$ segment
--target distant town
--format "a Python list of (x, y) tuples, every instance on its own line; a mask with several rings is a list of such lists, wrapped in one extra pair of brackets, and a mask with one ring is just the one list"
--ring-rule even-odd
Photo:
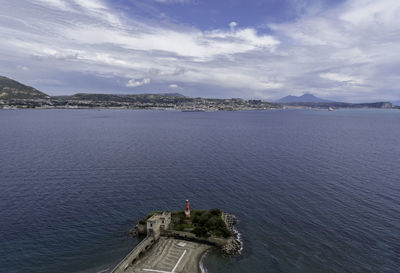
[(55, 97), (51, 97), (47, 99), (9, 99), (0, 101), (0, 108), (6, 109), (23, 108), (50, 109), (89, 109), (93, 108), (104, 109), (131, 109), (176, 110), (192, 112), (215, 111), (259, 110), (283, 108), (278, 104), (270, 103), (259, 100), (227, 99), (216, 99), (194, 98), (179, 96), (173, 96), (166, 94), (151, 94), (129, 95), (84, 94), (77, 94), (72, 96)]
[(187, 112), (226, 111), (253, 110), (262, 110), (291, 108), (312, 109), (310, 108), (325, 109), (352, 108), (371, 108), (400, 109), (400, 106), (397, 106), (390, 102), (361, 103), (355, 104), (351, 103), (327, 101), (308, 94), (299, 97), (289, 96), (275, 102), (268, 102), (261, 100), (247, 100), (239, 98), (226, 99), (204, 98), (194, 98), (175, 93), (149, 94), (136, 94), (128, 95), (106, 94), (80, 93), (68, 96), (50, 96), (32, 87), (27, 86), (9, 78), (0, 76), (0, 109), (24, 109), (29, 108), (44, 109), (130, 109), (177, 110)]

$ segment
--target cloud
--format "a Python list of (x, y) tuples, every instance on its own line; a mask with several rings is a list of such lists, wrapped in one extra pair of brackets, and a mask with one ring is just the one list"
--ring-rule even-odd
[(194, 1), (195, 0), (153, 0), (156, 2), (166, 4), (174, 4), (178, 3), (181, 4), (190, 3)]
[[(296, 20), (272, 24), (266, 22), (267, 31), (261, 32), (256, 28), (232, 21), (229, 25), (206, 30), (184, 25), (174, 21), (158, 22), (156, 17), (148, 19), (136, 18), (121, 10), (117, 10), (100, 0), (21, 0), (17, 1), (4, 1), (0, 14), (0, 34), (3, 39), (0, 45), (0, 57), (8, 73), (25, 77), (29, 74), (34, 78), (52, 77), (57, 80), (65, 75), (81, 75), (83, 84), (90, 85), (92, 79), (96, 77), (108, 80), (109, 85), (119, 93), (117, 82), (127, 82), (126, 88), (146, 85), (158, 87), (177, 82), (184, 87), (191, 86), (196, 96), (201, 96), (201, 90), (212, 90), (216, 96), (275, 98), (288, 94), (301, 94), (305, 91), (328, 98), (355, 101), (365, 100), (366, 93), (370, 99), (393, 99), (400, 95), (394, 87), (398, 85), (400, 64), (400, 36), (395, 34), (400, 33), (400, 2), (396, 0), (349, 0), (332, 8), (313, 10), (305, 5), (304, 10)], [(65, 84), (64, 90), (70, 91), (71, 81), (59, 81)], [(24, 72), (20, 64), (30, 68), (30, 73)], [(180, 3), (188, 1), (172, 1), (164, 0), (163, 3)], [(51, 85), (42, 83), (42, 87), (52, 90)]]
[(276, 35), (287, 42), (284, 46), (278, 48), (277, 53), (284, 57), (283, 63), (276, 66), (286, 72), (286, 86), (292, 86), (300, 92), (300, 88), (307, 89), (322, 96), (352, 101), (373, 100), (386, 100), (400, 96), (394, 92), (383, 92), (382, 90), (393, 90), (392, 86), (396, 82), (397, 76), (392, 72), (400, 66), (400, 58), (394, 52), (400, 51), (400, 36), (393, 34), (400, 31), (400, 2), (391, 0), (372, 1), (368, 0), (349, 0), (334, 8), (306, 15), (293, 22), (269, 25)]
[[(254, 28), (246, 28), (238, 29), (235, 33), (219, 29), (207, 31), (183, 27), (179, 25), (166, 26), (155, 24), (145, 24), (141, 21), (131, 21), (127, 24), (127, 18), (122, 17), (118, 18), (112, 10), (106, 6), (104, 2), (92, 0), (87, 1), (79, 0), (69, 2), (68, 6), (71, 10), (60, 13), (47, 8), (48, 0), (32, 0), (35, 4), (42, 3), (42, 8), (30, 9), (29, 2), (25, 0), (26, 5), (7, 3), (9, 9), (14, 10), (26, 19), (27, 25), (16, 28), (9, 27), (4, 23), (0, 30), (0, 34), (8, 38), (0, 47), (6, 52), (11, 52), (22, 60), (33, 58), (40, 61), (47, 66), (73, 72), (90, 73), (102, 76), (106, 74), (130, 79), (139, 77), (144, 78), (157, 78), (157, 82), (170, 82), (175, 80), (192, 83), (201, 84), (205, 82), (221, 87), (250, 88), (262, 89), (270, 86), (265, 83), (265, 78), (260, 75), (249, 76), (249, 71), (245, 72), (242, 68), (244, 62), (232, 63), (235, 59), (243, 58), (239, 54), (250, 54), (255, 51), (264, 54), (271, 54), (280, 42), (270, 35), (260, 35)], [(226, 78), (226, 75), (240, 75), (243, 73), (248, 74), (246, 80), (241, 82)], [(134, 87), (147, 82), (130, 80), (128, 86)], [(114, 20), (105, 20), (105, 18), (117, 18)], [(126, 22), (121, 26), (116, 22)], [(64, 7), (59, 5), (60, 10)]]
[(348, 1), (344, 6), (343, 12), (341, 13), (339, 18), (344, 21), (346, 21), (356, 26), (376, 25), (376, 24), (387, 27), (396, 27), (391, 23), (399, 22), (399, 2), (396, 0), (383, 0), (379, 1), (363, 0), (355, 0), (351, 1)]
[(321, 73), (320, 76), (321, 78), (348, 84), (355, 85), (359, 85), (363, 84), (364, 81), (360, 78), (348, 75), (335, 73)]
[(98, 0), (73, 0), (69, 1), (61, 0), (30, 0), (34, 3), (41, 5), (40, 4), (53, 9), (58, 9), (62, 11), (78, 14), (82, 11), (85, 12), (85, 15), (97, 18), (97, 19), (101, 19), (108, 22), (112, 24), (119, 25), (120, 23), (119, 19), (113, 14), (109, 12), (107, 7), (102, 1)]
[(145, 78), (142, 80), (136, 80), (132, 79), (127, 82), (126, 87), (138, 87), (144, 85), (150, 84), (150, 82), (151, 82), (149, 78)]
[(68, 11), (66, 10), (71, 10), (69, 6), (65, 1), (61, 0), (34, 0), (34, 2), (37, 2), (39, 4), (44, 4), (52, 8), (60, 9), (63, 10)]
[(17, 68), (24, 71), (29, 71), (30, 70), (29, 67), (20, 65), (17, 65)]
[(192, 58), (196, 61), (204, 61), (211, 60), (221, 55), (232, 55), (257, 50), (267, 50), (272, 51), (280, 42), (268, 35), (258, 35), (256, 30), (249, 28), (239, 30), (234, 33), (217, 30), (207, 32), (193, 31), (184, 32), (180, 31), (160, 28), (149, 27), (145, 28), (143, 32), (135, 33), (118, 29), (103, 28), (96, 26), (78, 26), (80, 27), (66, 29), (63, 34), (68, 38), (85, 44), (96, 45), (101, 45), (112, 42), (115, 45), (128, 50), (159, 51), (173, 54), (179, 56)]
[(179, 85), (175, 84), (171, 84), (170, 83), (169, 88), (175, 89), (179, 88)]
[(229, 25), (231, 32), (234, 32), (236, 26), (238, 25), (236, 21), (235, 23), (234, 21), (229, 24)]

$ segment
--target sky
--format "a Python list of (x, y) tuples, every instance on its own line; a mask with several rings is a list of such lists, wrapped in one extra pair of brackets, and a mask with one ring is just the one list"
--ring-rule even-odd
[(50, 95), (67, 95), (81, 92), (127, 94), (150, 93), (180, 93), (186, 96), (275, 100), (287, 95), (300, 95), (310, 93), (331, 100), (351, 102), (388, 101), (400, 100), (400, 0), (194, 0), (0, 0), (0, 74), (32, 86)]

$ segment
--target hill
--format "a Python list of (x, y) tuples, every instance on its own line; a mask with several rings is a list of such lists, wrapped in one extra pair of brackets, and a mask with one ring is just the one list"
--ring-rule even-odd
[(165, 96), (180, 97), (185, 97), (185, 96), (179, 93), (160, 93), (156, 95), (160, 95)]
[(397, 106), (389, 102), (384, 102), (362, 103), (356, 103), (334, 102), (321, 102), (317, 103), (311, 102), (296, 102), (292, 103), (285, 103), (286, 106), (291, 107), (289, 106), (296, 107), (318, 108), (326, 109), (329, 108), (339, 109), (340, 108), (368, 108), (389, 109), (400, 109), (400, 106)]
[(400, 101), (393, 101), (393, 103), (392, 101), (393, 105), (400, 106)]
[(294, 96), (290, 95), (282, 98), (277, 101), (279, 103), (294, 103), (305, 102), (320, 103), (331, 102), (331, 101), (319, 98), (310, 93), (306, 93), (301, 96)]
[(51, 97), (46, 94), (34, 88), (20, 83), (16, 81), (6, 77), (0, 76), (0, 99), (4, 100), (19, 99), (48, 99)]
[(70, 101), (79, 101), (102, 102), (108, 102), (133, 103), (137, 102), (148, 103), (174, 103), (179, 102), (192, 101), (192, 99), (179, 94), (164, 93), (156, 94), (121, 94), (123, 95), (117, 94), (111, 94), (89, 93), (78, 93), (71, 96), (65, 96), (53, 97), (60, 99), (66, 99)]

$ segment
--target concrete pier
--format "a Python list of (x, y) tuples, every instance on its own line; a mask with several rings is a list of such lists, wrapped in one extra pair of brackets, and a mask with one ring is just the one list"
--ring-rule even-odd
[(128, 268), (125, 272), (130, 273), (147, 273), (151, 272), (160, 273), (199, 273), (199, 263), (202, 256), (206, 250), (210, 248), (210, 246), (197, 243), (169, 238), (161, 237), (159, 240), (143, 258), (137, 261), (135, 265)]
[[(160, 273), (199, 273), (199, 263), (202, 256), (207, 249), (211, 248), (211, 246), (204, 244), (170, 238), (162, 237), (157, 241), (153, 243), (151, 243), (152, 238), (147, 237), (115, 267), (112, 273), (147, 273), (151, 272)], [(146, 249), (146, 246), (151, 246), (150, 248)]]
[[(199, 262), (203, 253), (212, 246), (196, 242), (172, 238), (165, 236), (171, 221), (171, 212), (164, 212), (160, 213), (156, 213), (146, 220), (146, 228), (147, 234), (146, 238), (139, 243), (110, 273), (147, 273), (151, 272), (160, 273), (199, 273)], [(168, 235), (178, 236), (179, 234), (168, 233)]]
[[(146, 232), (146, 238), (137, 245), (114, 269), (111, 273), (147, 273), (151, 272), (160, 273), (196, 273), (200, 272), (199, 265), (200, 260), (205, 251), (214, 246), (229, 254), (234, 254), (241, 246), (233, 236), (227, 238), (212, 236), (206, 238), (198, 237), (193, 233), (185, 231), (180, 231), (169, 229), (171, 224), (171, 212), (157, 212), (146, 218), (145, 223), (139, 221), (136, 227), (136, 231)], [(234, 217), (222, 212), (219, 217), (215, 212), (209, 214), (210, 218), (221, 217), (227, 227), (232, 228), (235, 221)]]
[(139, 259), (143, 257), (148, 250), (152, 247), (155, 242), (155, 238), (152, 236), (148, 236), (138, 244), (113, 270), (112, 273), (122, 273), (127, 272), (127, 269), (135, 264)]

